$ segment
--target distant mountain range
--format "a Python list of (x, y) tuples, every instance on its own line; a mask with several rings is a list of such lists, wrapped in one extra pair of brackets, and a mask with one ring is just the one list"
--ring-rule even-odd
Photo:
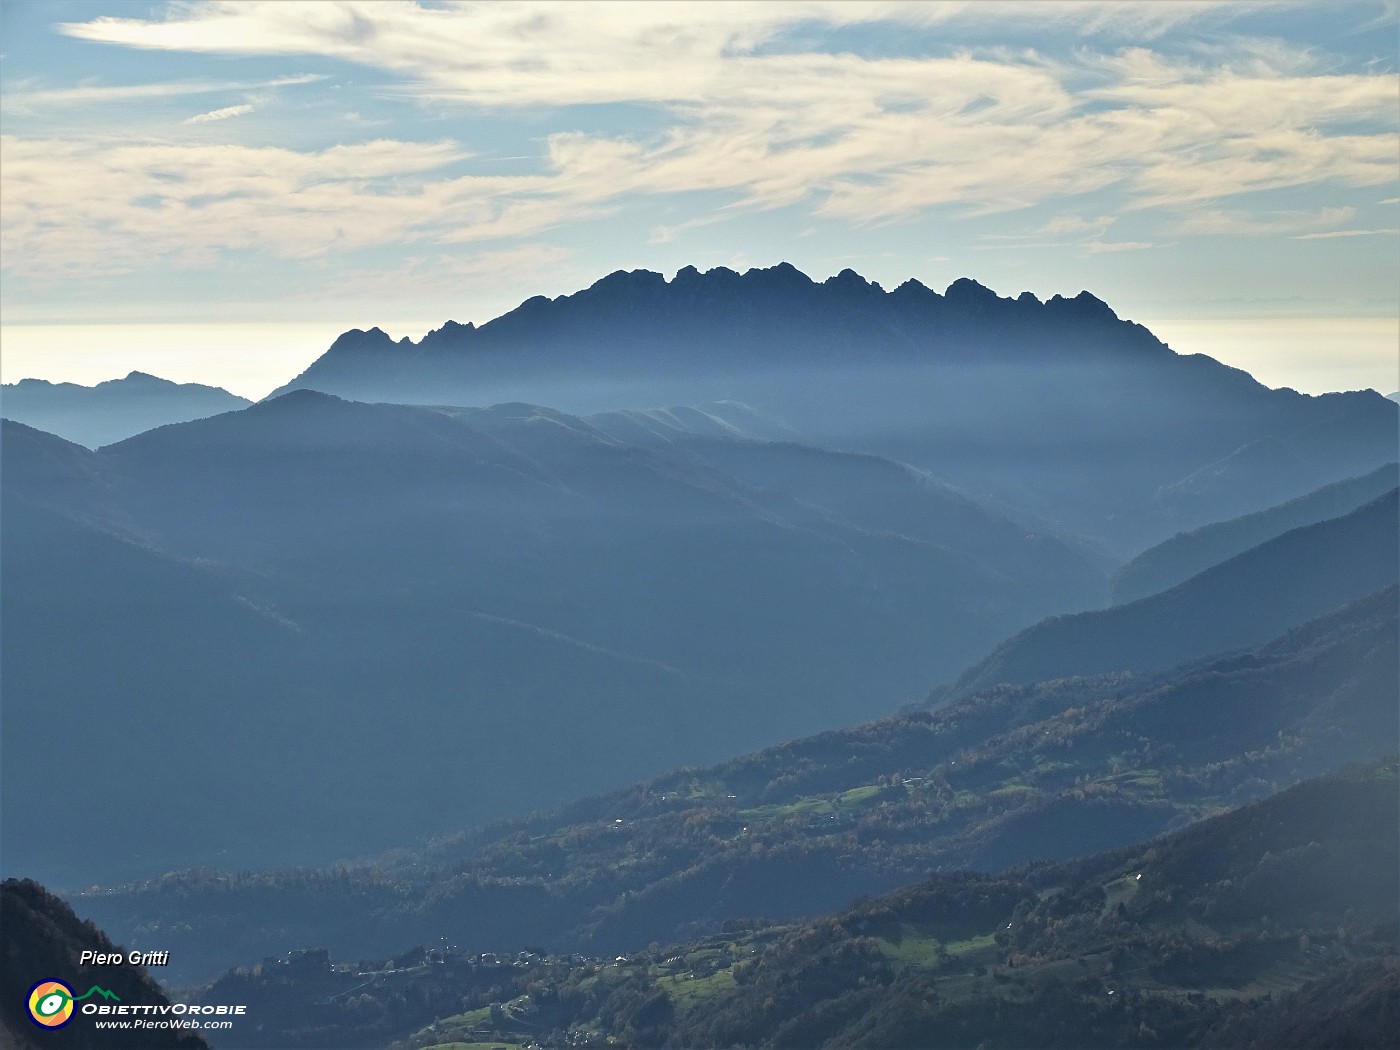
[(1271, 636), (1400, 579), (1400, 557), (1395, 540), (1400, 533), (1400, 500), (1395, 488), (1342, 517), (1291, 530), (1208, 569), (1170, 589), (1125, 605), (1056, 617), (1036, 625), (1003, 643), (985, 659), (934, 694), (937, 698), (965, 695), (1003, 683), (1023, 684), (1073, 675), (1094, 675), (1123, 670), (1156, 671), (1214, 651), (1256, 644)]
[[(81, 810), (88, 789), (38, 749), (5, 751), (6, 862), (62, 885), (102, 857), (108, 879), (167, 869), (189, 856), (262, 865), (363, 851), (626, 783), (640, 777), (879, 715), (956, 671), (1007, 634), (1052, 612), (1101, 602), (1107, 567), (1081, 549), (995, 514), (919, 471), (885, 460), (745, 437), (717, 415), (670, 413), (670, 430), (627, 431), (635, 416), (591, 421), (528, 405), (452, 410), (352, 403), (305, 389), (233, 414), (157, 429), (93, 453), (16, 423), (5, 424), (4, 626), (7, 741), (38, 738), (53, 717), (63, 717), (69, 747), (96, 779), (154, 748), (166, 756), (128, 790), (107, 799), (109, 819), (82, 841), (52, 842), (41, 801)], [(176, 844), (165, 828), (190, 828)], [(193, 818), (217, 810), (218, 825)]]
[(941, 295), (912, 280), (889, 292), (848, 270), (820, 284), (784, 264), (746, 272), (684, 268), (669, 282), (656, 272), (619, 271), (572, 295), (534, 299), (480, 327), (448, 323), (417, 342), (392, 340), (379, 329), (349, 331), (303, 373), (276, 393), (307, 387), (354, 400), (467, 405), (524, 400), (578, 414), (735, 398), (789, 425), (806, 443), (884, 455), (931, 471), (972, 494), (1022, 508), (1066, 530), (1099, 540), (1126, 556), (1191, 527), (1252, 512), (1395, 460), (1397, 405), (1372, 392), (1311, 396), (1265, 388), (1246, 374), (1200, 355), (1181, 356), (1086, 292), (1071, 299), (1002, 298), (972, 280), (958, 280)]
[(1361, 477), (1340, 481), (1286, 503), (1230, 521), (1216, 523), (1186, 532), (1144, 552), (1117, 570), (1111, 579), (1113, 601), (1127, 603), (1175, 586), (1207, 568), (1292, 529), (1319, 522), (1347, 513), (1396, 487), (1400, 474), (1396, 464), (1389, 464)]
[(92, 387), (30, 379), (0, 386), (0, 415), (91, 448), (104, 446), (159, 426), (201, 418), (249, 406), (251, 402), (219, 388), (196, 384), (178, 384), (134, 370), (124, 378), (99, 383)]
[[(1400, 972), (1380, 959), (1394, 942), (1393, 898), (1372, 907), (1395, 844), (1366, 823), (1394, 802), (1393, 759), (1214, 824), (1194, 823), (1357, 762), (1387, 759), (1400, 732), (1400, 501), (1395, 466), (1400, 406), (1372, 392), (1307, 397), (1169, 347), (1092, 296), (1005, 299), (966, 279), (940, 294), (911, 281), (889, 293), (848, 270), (819, 285), (785, 264), (768, 270), (614, 274), (571, 296), (535, 299), (481, 327), (448, 324), (417, 343), (355, 330), (277, 394), (254, 405), (138, 375), (87, 391), (23, 383), (4, 389), (0, 614), (5, 700), (0, 806), (6, 868), (61, 888), (107, 884), (73, 899), (116, 938), (172, 951), (169, 979), (183, 983), (313, 944), (345, 959), (389, 959), (350, 997), (320, 952), (314, 994), (298, 1006), (278, 964), (220, 979), (272, 1004), (296, 1045), (344, 1046), (357, 1016), (375, 1021), (365, 1045), (518, 1044), (492, 1007), (515, 981), (478, 974), (446, 999), (447, 950), (403, 949), (413, 942), (587, 956), (518, 989), (532, 1009), (632, 1045), (908, 1045), (922, 1023), (965, 1043), (1040, 1027), (1060, 1042), (1266, 1043), (1279, 1027), (1258, 996), (1274, 987), (1281, 1012), (1341, 1032), (1326, 993), (1378, 1015)], [(50, 428), (89, 426), (78, 443), (8, 416), (25, 398), (48, 404)], [(57, 931), (67, 923), (29, 883), (20, 894)]]

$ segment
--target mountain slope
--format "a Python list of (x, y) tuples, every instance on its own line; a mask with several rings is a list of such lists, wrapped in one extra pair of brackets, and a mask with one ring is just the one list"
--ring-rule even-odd
[(1393, 749), (1397, 733), (1397, 591), (1393, 587), (1260, 646), (1148, 677), (1110, 676), (1002, 689), (947, 706), (791, 742), (712, 767), (683, 769), (621, 791), (443, 839), (342, 870), (229, 875), (195, 871), (81, 898), (81, 907), (112, 930), (166, 930), (192, 980), (238, 962), (313, 942), (342, 957), (376, 957), (443, 936), (476, 950), (505, 950), (529, 943), (611, 956), (646, 944), (718, 932), (726, 922), (747, 915), (783, 919), (829, 911), (860, 895), (887, 891), (933, 870), (973, 867), (991, 871), (1038, 858), (1064, 858), (1132, 842), (1298, 781)]
[(1124, 605), (1049, 619), (1008, 640), (979, 663), (933, 694), (934, 701), (964, 695), (1005, 682), (1019, 684), (1074, 675), (1093, 675), (1122, 670), (1157, 670), (1207, 653), (1255, 643), (1400, 578), (1400, 556), (1397, 552), (1397, 493), (1395, 489), (1341, 517), (1289, 531), (1204, 572), (1167, 591)]
[[(1026, 532), (917, 473), (885, 461), (744, 440), (721, 456), (621, 442), (583, 419), (527, 405), (460, 411), (350, 403), (308, 390), (248, 409), (149, 432), (93, 453), (15, 423), (5, 424), (4, 627), (7, 710), (36, 731), (45, 710), (60, 705), (92, 770), (86, 781), (5, 740), (6, 865), (59, 885), (129, 878), (186, 863), (318, 863), (617, 786), (648, 775), (884, 713), (974, 657), (997, 638), (1058, 608), (1091, 603), (1103, 593), (1100, 566), (1054, 538)], [(97, 782), (110, 786), (121, 841), (102, 851), (45, 830), (38, 816), (48, 791), (74, 804)], [(153, 749), (176, 752), (137, 789), (121, 790), (134, 763)], [(791, 459), (803, 465), (798, 479), (774, 467)], [(218, 810), (221, 824), (185, 819)]]
[[(689, 957), (716, 945), (682, 945), (659, 954), (672, 964), (595, 978), (589, 995), (565, 981), (554, 1020), (655, 1046), (1084, 1047), (1152, 1044), (1245, 1046), (1278, 1029), (1278, 1019), (1317, 1001), (1317, 980), (1350, 997), (1353, 1011), (1308, 1010), (1314, 1043), (1289, 1032), (1276, 1045), (1379, 1045), (1400, 1007), (1393, 950), (1400, 857), (1393, 829), (1400, 814), (1394, 763), (1317, 780), (1139, 847), (981, 881), (964, 876), (943, 876), (804, 926), (766, 933), (764, 946), (747, 952), (742, 936), (732, 938), (724, 980), (696, 998), (673, 975), (689, 969)], [(424, 1033), (407, 1045), (435, 1045)], [(1362, 1041), (1332, 1042), (1348, 1033)]]
[(1400, 970), (1395, 957), (1400, 850), (1392, 830), (1400, 816), (1394, 757), (1315, 780), (1152, 841), (1059, 864), (1032, 864), (1001, 874), (944, 872), (814, 920), (779, 925), (756, 919), (732, 921), (711, 935), (599, 958), (533, 948), (501, 955), (477, 954), (471, 938), (442, 937), (376, 962), (334, 969), (325, 951), (228, 971), (201, 993), (209, 999), (251, 1001), (267, 1027), (233, 1045), (385, 1046), (398, 1050), (526, 1043), (548, 1032), (555, 1045), (866, 1047), (1385, 1046), (1400, 1012)]
[(1181, 534), (1140, 554), (1115, 572), (1112, 581), (1112, 596), (1115, 603), (1125, 603), (1166, 590), (1211, 567), (1287, 531), (1346, 514), (1397, 486), (1397, 464), (1389, 464), (1361, 477), (1338, 482), (1281, 505), (1236, 519), (1208, 525)]
[(889, 293), (848, 270), (820, 284), (786, 264), (747, 272), (683, 269), (670, 281), (649, 271), (615, 272), (574, 295), (534, 299), (480, 327), (449, 323), (416, 343), (394, 342), (380, 330), (348, 332), (284, 390), (310, 388), (360, 400), (469, 405), (501, 401), (537, 402), (576, 413), (737, 399), (793, 428), (805, 443), (884, 455), (932, 471), (970, 494), (1014, 505), (1128, 555), (1190, 527), (1267, 507), (1394, 460), (1398, 408), (1375, 392), (1313, 396), (1265, 388), (1246, 374), (1199, 355), (1181, 356), (1086, 292), (1071, 299), (1002, 298), (971, 280), (958, 280), (941, 295), (912, 280)]
[(132, 372), (123, 378), (106, 381), (91, 387), (29, 379), (0, 387), (0, 413), (6, 418), (30, 425), (93, 449), (160, 426), (197, 419), (248, 406), (251, 402), (219, 388), (193, 383), (179, 384), (139, 372)]
[(26, 1006), (30, 987), (42, 980), (62, 980), (79, 996), (95, 984), (114, 994), (119, 1002), (134, 1006), (159, 1006), (171, 1002), (145, 969), (126, 963), (99, 966), (79, 963), (84, 950), (111, 956), (122, 951), (90, 923), (82, 923), (65, 903), (32, 881), (10, 880), (0, 883), (0, 1036), (9, 1036), (7, 1044), (20, 1050), (109, 1048), (119, 1050), (208, 1050), (204, 1039), (193, 1032), (155, 1028), (140, 1030), (97, 1032), (90, 1017), (79, 1014), (65, 1026), (45, 1031), (31, 1021)]

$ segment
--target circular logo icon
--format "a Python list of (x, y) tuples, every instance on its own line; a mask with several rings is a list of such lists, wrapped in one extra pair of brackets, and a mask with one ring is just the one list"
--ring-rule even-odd
[(45, 1028), (58, 1028), (67, 1024), (71, 1019), (74, 1012), (74, 1001), (71, 989), (63, 983), (55, 980), (45, 980), (37, 983), (31, 988), (28, 998), (28, 1007), (30, 1015), (35, 1024)]

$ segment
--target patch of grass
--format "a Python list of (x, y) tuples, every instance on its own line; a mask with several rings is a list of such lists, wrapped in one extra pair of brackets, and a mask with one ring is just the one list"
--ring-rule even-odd
[(490, 1007), (481, 1007), (464, 1013), (441, 1019), (437, 1021), (438, 1027), (470, 1027), (477, 1024), (488, 1022), (490, 1017)]
[(1141, 873), (1135, 872), (1113, 880), (1103, 885), (1106, 899), (1101, 915), (1105, 917), (1109, 916), (1114, 909), (1134, 896), (1142, 886)]
[(781, 819), (795, 815), (823, 816), (841, 812), (855, 812), (878, 805), (878, 795), (882, 789), (876, 785), (863, 785), (830, 797), (810, 796), (788, 803), (747, 808), (736, 812), (739, 817), (752, 822)]
[(949, 953), (955, 957), (964, 957), (975, 953), (996, 952), (996, 945), (993, 932), (954, 942), (949, 942), (946, 946)]
[(933, 937), (906, 927), (896, 939), (877, 938), (877, 942), (886, 958), (897, 966), (911, 968), (935, 968), (938, 964), (937, 949), (939, 942)]
[(857, 805), (871, 800), (882, 790), (876, 785), (863, 785), (846, 791), (837, 796), (842, 805)]
[(1029, 795), (1035, 793), (1035, 789), (1028, 785), (1020, 782), (1010, 782), (1001, 787), (993, 790), (988, 797), (1003, 799)]
[(704, 977), (688, 977), (682, 974), (663, 978), (658, 981), (658, 985), (666, 990), (676, 1005), (677, 1010), (684, 1013), (704, 1001), (728, 993), (736, 987), (732, 970), (727, 968), (719, 970)]

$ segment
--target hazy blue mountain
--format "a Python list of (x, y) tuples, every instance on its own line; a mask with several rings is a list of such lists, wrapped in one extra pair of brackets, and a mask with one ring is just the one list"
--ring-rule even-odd
[(920, 711), (794, 741), (709, 767), (682, 769), (609, 794), (476, 829), (340, 869), (248, 873), (191, 871), (80, 898), (79, 908), (116, 932), (161, 929), (181, 959), (181, 979), (202, 979), (241, 962), (314, 942), (348, 958), (380, 957), (445, 936), (471, 950), (513, 951), (530, 943), (606, 956), (723, 930), (733, 919), (760, 916), (779, 921), (820, 913), (921, 878), (930, 871), (975, 868), (989, 872), (1037, 859), (1064, 859), (1137, 841), (1323, 773), (1391, 752), (1400, 729), (1397, 589), (1393, 586), (1262, 645), (1152, 675), (1114, 675), (1002, 688), (930, 711)]
[(1216, 523), (1185, 532), (1140, 554), (1115, 572), (1111, 582), (1113, 600), (1122, 604), (1165, 590), (1216, 564), (1287, 531), (1348, 513), (1397, 486), (1397, 464), (1389, 464), (1361, 477), (1338, 482), (1281, 505), (1236, 519)]
[[(1281, 502), (1268, 496), (1277, 488), (1278, 473), (1318, 480), (1319, 485), (1369, 471), (1371, 467), (1392, 461), (1400, 439), (1394, 420), (1377, 428), (1372, 424), (1379, 421), (1357, 413), (1338, 413), (1311, 423), (1292, 433), (1270, 436), (1251, 441), (1222, 459), (1208, 464), (1187, 477), (1158, 491), (1156, 498), (1186, 516), (1195, 517), (1209, 507), (1234, 513), (1217, 513), (1216, 521)], [(1341, 475), (1334, 473), (1335, 464), (1348, 461), (1352, 451), (1369, 445), (1374, 438), (1377, 442), (1373, 447), (1380, 451), (1388, 440), (1392, 454), (1363, 469)]]
[(252, 402), (222, 389), (194, 383), (179, 384), (134, 370), (124, 378), (105, 381), (91, 387), (33, 379), (26, 379), (0, 387), (0, 415), (94, 449), (160, 426), (197, 419), (248, 406)]
[(967, 694), (1003, 683), (1020, 684), (1077, 675), (1093, 675), (1122, 670), (1156, 670), (1215, 651), (1256, 644), (1281, 631), (1400, 579), (1400, 555), (1397, 551), (1397, 490), (1393, 490), (1341, 517), (1294, 529), (1213, 567), (1168, 590), (1124, 605), (1050, 618), (1007, 640), (987, 657), (933, 694), (938, 699)]
[(819, 284), (784, 263), (761, 271), (682, 269), (671, 282), (649, 271), (617, 272), (572, 295), (534, 299), (480, 327), (449, 323), (418, 341), (393, 341), (379, 329), (349, 331), (284, 389), (310, 388), (360, 400), (444, 404), (526, 401), (584, 413), (729, 399), (740, 401), (796, 430), (807, 443), (885, 455), (934, 472), (972, 495), (1018, 505), (1066, 530), (1103, 540), (1125, 556), (1190, 527), (1258, 510), (1395, 460), (1398, 408), (1375, 392), (1311, 396), (1263, 387), (1246, 374), (1200, 355), (1181, 356), (1086, 292), (1071, 299), (1004, 298), (966, 278), (939, 294), (912, 280), (889, 293), (849, 270)]
[[(351, 403), (307, 390), (242, 411), (156, 430), (92, 452), (18, 424), (6, 423), (3, 642), (6, 655), (5, 865), (57, 884), (85, 883), (225, 857), (247, 865), (333, 859), (509, 812), (518, 812), (887, 711), (968, 662), (1000, 637), (1057, 609), (1095, 604), (1105, 591), (1103, 568), (1074, 548), (1002, 520), (922, 474), (882, 460), (748, 440), (703, 438), (704, 450), (624, 443), (578, 417), (522, 404), (455, 410)], [(110, 818), (92, 839), (53, 835), (46, 804), (83, 811), (99, 782)], [(9, 742), (38, 739), (55, 709), (86, 776)], [(152, 753), (164, 756), (137, 778), (131, 766)]]

